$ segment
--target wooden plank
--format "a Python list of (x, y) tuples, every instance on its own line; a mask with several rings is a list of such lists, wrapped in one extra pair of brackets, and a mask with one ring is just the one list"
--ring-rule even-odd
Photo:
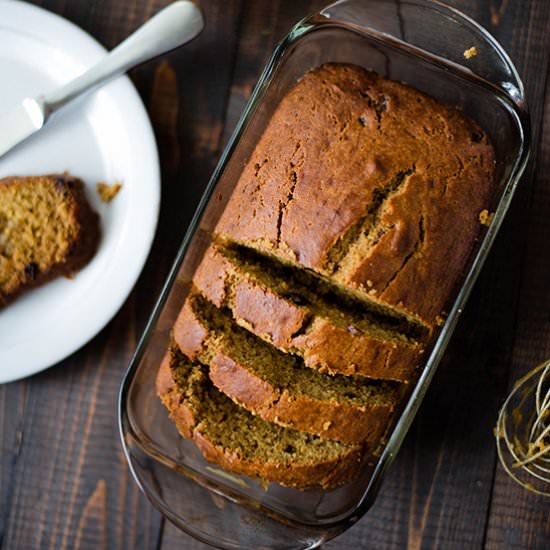
[(0, 548), (8, 519), (8, 513), (13, 491), (13, 468), (19, 456), (22, 440), (22, 428), (21, 423), (24, 415), (27, 393), (27, 384), (23, 382), (16, 385), (0, 385), (0, 443), (2, 441), (0, 467)]
[[(145, 498), (131, 478), (120, 446), (116, 421), (116, 401), (120, 380), (153, 305), (217, 155), (226, 103), (240, 1), (224, 2), (223, 7), (213, 0), (202, 2), (209, 19), (209, 27), (201, 37), (184, 49), (135, 71), (132, 76), (153, 120), (158, 141), (162, 147), (163, 197), (159, 227), (148, 263), (134, 291), (113, 322), (85, 348), (52, 369), (29, 380), (3, 387), (0, 397), (2, 448), (11, 451), (2, 452), (0, 534), (3, 548), (155, 548), (159, 544), (162, 519)], [(67, 17), (93, 34), (110, 48), (168, 1), (106, 2), (100, 0), (72, 2), (45, 0), (43, 6)]]
[[(147, 548), (156, 544), (160, 519), (141, 495), (136, 485), (131, 481), (118, 439), (116, 420), (116, 397), (121, 372), (130, 355), (130, 349), (109, 353), (109, 349), (120, 337), (129, 320), (128, 309), (90, 346), (74, 355), (62, 364), (27, 381), (28, 390), (27, 403), (19, 434), (21, 441), (10, 475), (13, 485), (5, 510), (8, 519), (2, 548), (41, 548), (105, 547), (131, 548), (137, 540)], [(11, 384), (9, 390), (16, 391), (19, 384)]]
[[(511, 212), (497, 245), (498, 254), (492, 256), (511, 273), (508, 288), (497, 288), (492, 291), (501, 296), (499, 308), (499, 300), (493, 306), (496, 315), (504, 317), (507, 313), (505, 304), (510, 302), (508, 291), (512, 291), (519, 306), (512, 320), (513, 333), (508, 330), (495, 334), (494, 341), (500, 346), (506, 346), (505, 362), (501, 362), (499, 357), (494, 357), (489, 366), (506, 376), (499, 376), (500, 405), (514, 380), (530, 365), (528, 355), (532, 359), (545, 349), (544, 339), (537, 340), (531, 337), (538, 328), (531, 307), (545, 316), (542, 280), (531, 255), (533, 248), (533, 232), (544, 231), (544, 220), (539, 209), (545, 199), (544, 186), (539, 175), (535, 184), (531, 183), (535, 164), (533, 159), (521, 184)], [(533, 152), (536, 157), (540, 135), (546, 141), (548, 134), (548, 126), (543, 127), (543, 100), (548, 83), (549, 52), (550, 44), (547, 30), (550, 20), (549, 6), (547, 2), (538, 1), (529, 4), (502, 2), (498, 10), (494, 7), (490, 21), (505, 26), (511, 37), (511, 50), (526, 86), (533, 125)], [(488, 521), (485, 545), (491, 548), (544, 548), (549, 546), (548, 516), (544, 517), (541, 500), (524, 495), (506, 477), (499, 467), (495, 479)], [(516, 16), (519, 12), (530, 15), (525, 25), (515, 25)], [(542, 146), (541, 161), (546, 157), (549, 148)], [(535, 298), (532, 294), (533, 282), (539, 293)], [(518, 290), (522, 287), (521, 302)], [(493, 330), (499, 330), (502, 321)], [(544, 174), (540, 167), (537, 173)], [(506, 370), (499, 366), (512, 367)], [(514, 353), (510, 348), (514, 343)]]
[(295, 23), (307, 15), (320, 9), (327, 4), (326, 0), (298, 0), (290, 3), (283, 0), (274, 0), (270, 2), (246, 2), (241, 25), (235, 70), (232, 80), (224, 131), (224, 144), (236, 125), (255, 84), (277, 43), (285, 37)]
[[(550, 93), (547, 82), (543, 124), (545, 131), (541, 138), (533, 197), (529, 217), (528, 245), (518, 315), (518, 325), (514, 344), (508, 391), (512, 388), (515, 381), (536, 365), (550, 357), (550, 326), (548, 322), (548, 312), (550, 308), (550, 259), (548, 252), (548, 241), (550, 234), (550, 176)], [(548, 506), (548, 499), (528, 492), (509, 478), (499, 464), (496, 473), (488, 526), (486, 545), (488, 549), (513, 548), (550, 548), (550, 510)]]

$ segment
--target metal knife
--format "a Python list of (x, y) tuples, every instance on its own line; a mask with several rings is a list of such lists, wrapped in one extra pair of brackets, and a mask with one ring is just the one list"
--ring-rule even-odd
[(76, 98), (99, 87), (133, 67), (185, 44), (197, 36), (204, 27), (204, 18), (199, 8), (189, 0), (177, 0), (162, 10), (115, 48), (102, 60), (80, 76), (52, 92), (35, 98), (26, 98), (16, 109), (0, 116), (0, 157), (17, 145), (44, 127), (51, 115), (59, 110)]

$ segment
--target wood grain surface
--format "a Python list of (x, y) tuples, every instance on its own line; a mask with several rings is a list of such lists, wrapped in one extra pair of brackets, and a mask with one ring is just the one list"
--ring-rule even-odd
[[(118, 385), (208, 178), (275, 43), (301, 18), (327, 2), (316, 0), (200, 0), (208, 22), (205, 32), (190, 45), (134, 71), (131, 75), (153, 122), (161, 156), (163, 198), (159, 226), (150, 258), (132, 294), (113, 321), (87, 346), (50, 370), (23, 381), (0, 386), (0, 548), (5, 549), (207, 549), (162, 519), (132, 481), (119, 444), (116, 415)], [(503, 227), (420, 412), (372, 510), (357, 525), (325, 547), (335, 549), (389, 549), (550, 548), (550, 501), (527, 493), (508, 478), (497, 463), (492, 431), (500, 404), (516, 379), (550, 354), (550, 94), (548, 77), (550, 64), (550, 2), (546, 0), (454, 0), (450, 3), (480, 22), (502, 43), (516, 64), (526, 86), (533, 126), (533, 157)], [(78, 24), (110, 49), (169, 1), (165, 0), (45, 0), (33, 2)]]

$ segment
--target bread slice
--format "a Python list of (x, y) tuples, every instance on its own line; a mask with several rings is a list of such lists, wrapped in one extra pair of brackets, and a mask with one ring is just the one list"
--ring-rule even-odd
[(232, 322), (229, 313), (219, 309), (199, 295), (190, 295), (175, 324), (173, 336), (181, 351), (187, 356), (209, 366), (209, 375), (215, 386), (236, 402), (266, 420), (331, 439), (351, 444), (365, 442), (374, 445), (379, 444), (389, 426), (400, 395), (398, 387), (392, 383), (323, 374), (307, 368), (295, 357), (280, 352)]
[(173, 346), (168, 352), (161, 364), (156, 381), (157, 392), (182, 436), (195, 442), (206, 460), (217, 464), (229, 471), (256, 477), (291, 487), (303, 489), (312, 487), (333, 488), (359, 475), (366, 460), (366, 455), (362, 446), (352, 446), (323, 439), (317, 436), (286, 428), (265, 421), (237, 405), (213, 386), (202, 366), (192, 362)]
[(259, 257), (252, 251), (212, 245), (206, 252), (193, 280), (196, 287), (215, 305), (230, 309), (236, 322), (282, 351), (300, 355), (306, 366), (331, 374), (357, 375), (371, 378), (408, 382), (413, 381), (424, 350), (423, 345), (407, 333), (418, 334), (402, 319), (377, 317), (347, 298), (329, 292), (314, 280), (309, 287), (304, 281), (293, 279), (291, 273), (268, 259)]
[(24, 290), (41, 284), (57, 276), (70, 276), (85, 265), (95, 253), (99, 239), (99, 223), (97, 214), (93, 212), (86, 199), (82, 181), (67, 174), (59, 175), (28, 177), (11, 177), (0, 180), (0, 308)]

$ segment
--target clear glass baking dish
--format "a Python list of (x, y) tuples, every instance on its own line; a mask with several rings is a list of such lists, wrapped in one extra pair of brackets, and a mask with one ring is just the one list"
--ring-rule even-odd
[[(186, 235), (168, 279), (122, 383), (119, 402), (120, 428), (124, 449), (137, 482), (156, 507), (177, 526), (202, 541), (221, 548), (313, 548), (329, 540), (356, 522), (371, 507), (386, 471), (395, 456), (427, 390), (467, 298), (506, 212), (529, 154), (529, 122), (522, 83), (510, 59), (495, 40), (475, 22), (448, 6), (429, 0), (342, 0), (299, 22), (276, 48), (263, 72), (212, 177)], [(361, 65), (391, 79), (402, 81), (444, 102), (459, 107), (485, 129), (495, 146), (497, 165), (497, 188), (492, 209), (496, 214), (475, 249), (450, 313), (425, 363), (422, 373), (377, 460), (366, 468), (360, 479), (332, 491), (315, 490), (301, 491), (270, 484), (267, 489), (253, 479), (228, 474), (203, 460), (195, 446), (180, 437), (155, 393), (154, 382), (158, 367), (167, 346), (170, 330), (189, 290), (189, 284), (226, 200), (235, 186), (243, 166), (283, 94), (308, 70), (326, 62), (346, 62)], [(466, 60), (463, 52), (473, 46), (478, 55)]]

